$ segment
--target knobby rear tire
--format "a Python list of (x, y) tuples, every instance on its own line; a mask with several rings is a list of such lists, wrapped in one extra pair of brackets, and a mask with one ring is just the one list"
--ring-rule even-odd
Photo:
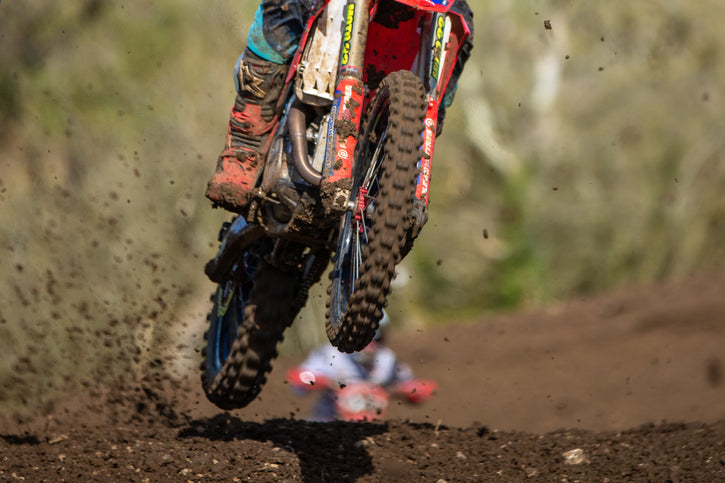
[[(214, 318), (220, 316), (219, 308), (220, 298), (217, 294), (213, 308), (208, 317), (211, 329), (204, 334), (206, 344), (202, 352), (203, 360), (201, 366), (203, 387), (208, 399), (221, 409), (230, 410), (244, 407), (254, 400), (261, 390), (267, 379), (267, 374), (272, 370), (272, 362), (277, 356), (277, 345), (283, 338), (284, 331), (293, 321), (300, 308), (298, 297), (300, 282), (298, 273), (282, 271), (261, 260), (254, 276), (254, 284), (247, 303), (243, 305), (243, 318), (238, 325), (237, 334), (228, 356), (223, 362), (220, 370), (215, 370), (213, 362), (210, 358), (213, 351), (208, 345), (212, 339), (210, 335), (215, 325)], [(241, 290), (241, 284), (237, 284), (237, 289)]]

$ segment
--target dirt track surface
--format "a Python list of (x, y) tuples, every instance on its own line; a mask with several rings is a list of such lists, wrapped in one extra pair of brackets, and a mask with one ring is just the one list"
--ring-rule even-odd
[(299, 361), (280, 359), (261, 398), (243, 410), (227, 413), (216, 410), (199, 395), (197, 376), (181, 381), (152, 381), (100, 391), (106, 396), (81, 397), (57, 404), (51, 413), (35, 418), (0, 418), (0, 480), (51, 481), (631, 481), (725, 481), (725, 379), (722, 349), (725, 345), (725, 273), (670, 282), (654, 287), (634, 288), (590, 299), (558, 304), (545, 310), (487, 318), (475, 325), (394, 333), (390, 343), (421, 377), (436, 379), (441, 389), (435, 399), (420, 407), (392, 405), (386, 421), (375, 423), (309, 423), (301, 420), (309, 401), (294, 399), (282, 380), (285, 369)]

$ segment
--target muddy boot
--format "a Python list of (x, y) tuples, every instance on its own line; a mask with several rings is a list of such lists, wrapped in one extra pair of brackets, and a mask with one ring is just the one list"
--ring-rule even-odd
[(238, 89), (235, 103), (231, 111), (225, 147), (219, 158), (215, 173), (208, 183), (206, 195), (215, 205), (237, 213), (242, 213), (248, 204), (269, 146), (270, 134), (278, 121), (277, 104), (283, 88), (288, 66), (273, 63), (260, 58), (246, 48), (239, 65), (238, 80)]

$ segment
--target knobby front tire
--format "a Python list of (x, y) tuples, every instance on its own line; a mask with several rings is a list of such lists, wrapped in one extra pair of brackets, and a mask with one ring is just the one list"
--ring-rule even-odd
[(391, 289), (390, 285), (406, 239), (409, 213), (412, 207), (418, 164), (421, 154), (423, 123), (426, 110), (426, 94), (420, 79), (407, 70), (390, 73), (381, 83), (367, 113), (353, 174), (353, 188), (357, 209), (346, 214), (341, 223), (330, 286), (326, 317), (326, 329), (330, 342), (341, 351), (349, 353), (363, 349), (373, 338)]

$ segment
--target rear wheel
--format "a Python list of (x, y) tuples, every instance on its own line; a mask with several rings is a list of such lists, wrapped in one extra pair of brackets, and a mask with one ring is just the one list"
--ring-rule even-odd
[(228, 410), (241, 408), (249, 404), (260, 392), (272, 367), (271, 363), (277, 355), (277, 344), (282, 340), (284, 331), (292, 322), (297, 312), (294, 302), (299, 284), (297, 274), (284, 272), (260, 260), (250, 280), (246, 280), (237, 273), (232, 279), (220, 284), (214, 296), (214, 306), (208, 317), (210, 327), (205, 336), (208, 345), (203, 349), (202, 376), (202, 385), (209, 400), (222, 409)]
[(396, 265), (401, 260), (401, 252), (407, 234), (408, 214), (412, 206), (418, 163), (421, 153), (423, 123), (426, 107), (424, 86), (415, 75), (407, 71), (399, 71), (390, 74), (382, 81), (368, 111), (353, 174), (353, 188), (357, 209), (346, 214), (341, 225), (330, 284), (326, 328), (331, 343), (345, 353), (362, 349), (372, 340), (385, 307)]
[(293, 322), (294, 318), (306, 301), (309, 287), (318, 281), (329, 260), (328, 252), (308, 254), (302, 269), (282, 270), (263, 260), (262, 254), (269, 253), (258, 244), (246, 251), (224, 282), (220, 283), (213, 297), (214, 306), (208, 315), (209, 329), (205, 334), (206, 345), (202, 351), (201, 375), (202, 385), (208, 399), (222, 409), (230, 410), (244, 407), (254, 400), (266, 382), (268, 373), (272, 370), (272, 362), (278, 355), (277, 346), (283, 339), (284, 330)]

